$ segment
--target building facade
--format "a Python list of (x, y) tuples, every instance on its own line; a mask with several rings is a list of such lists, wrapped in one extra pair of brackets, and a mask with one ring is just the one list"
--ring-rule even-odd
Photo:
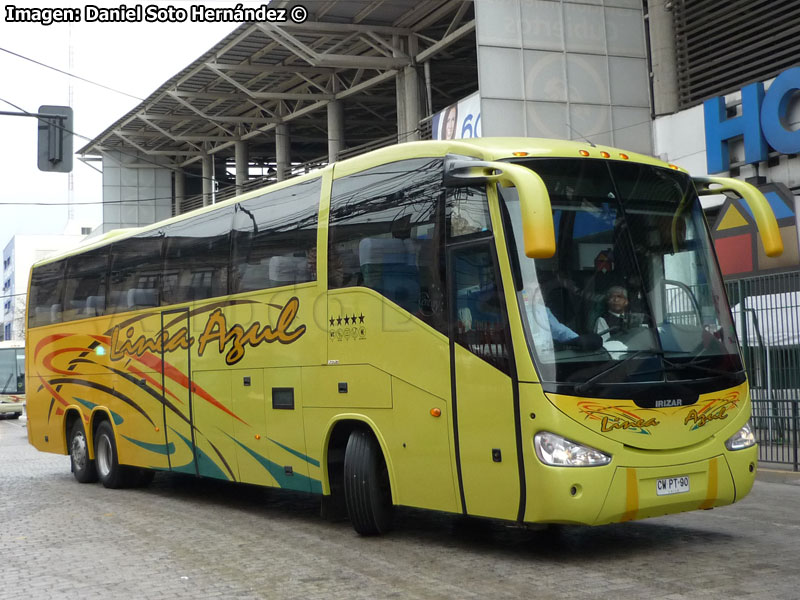
[(25, 303), (31, 266), (36, 262), (49, 256), (76, 247), (86, 236), (90, 230), (74, 225), (68, 225), (64, 233), (59, 235), (15, 235), (3, 249), (3, 260), (2, 279), (3, 283), (2, 340), (24, 340), (25, 326)]

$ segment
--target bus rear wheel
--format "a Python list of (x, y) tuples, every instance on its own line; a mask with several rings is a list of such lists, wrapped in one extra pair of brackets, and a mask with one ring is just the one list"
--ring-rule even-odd
[(98, 425), (95, 435), (95, 459), (97, 470), (97, 475), (105, 488), (116, 489), (130, 486), (132, 482), (132, 471), (127, 467), (119, 464), (115, 438), (112, 426), (108, 421), (103, 421)]
[(379, 444), (371, 432), (359, 429), (351, 433), (345, 450), (344, 467), (344, 487), (347, 510), (354, 529), (361, 535), (376, 535), (385, 533), (391, 529), (393, 517), (393, 510), (388, 472)]
[(98, 478), (95, 461), (89, 458), (88, 444), (83, 423), (79, 417), (74, 422), (70, 430), (69, 439), (69, 450), (71, 470), (76, 480), (81, 483), (91, 483), (96, 482)]

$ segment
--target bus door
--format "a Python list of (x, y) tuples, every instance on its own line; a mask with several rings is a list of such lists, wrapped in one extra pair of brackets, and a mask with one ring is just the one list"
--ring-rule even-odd
[(451, 318), (451, 350), (453, 407), (462, 499), (467, 514), (514, 520), (518, 518), (521, 502), (521, 478), (516, 420), (514, 385), (512, 379), (512, 356), (505, 308), (500, 288), (500, 277), (492, 240), (490, 236), (481, 240), (449, 244), (448, 254)]
[[(161, 354), (161, 371), (164, 418), (164, 433), (170, 468), (174, 471), (194, 474), (198, 473), (195, 452), (195, 439), (192, 414), (192, 406), (190, 345), (188, 341), (190, 334), (188, 309), (162, 311), (161, 318), (162, 343)], [(188, 343), (181, 343), (184, 338)]]

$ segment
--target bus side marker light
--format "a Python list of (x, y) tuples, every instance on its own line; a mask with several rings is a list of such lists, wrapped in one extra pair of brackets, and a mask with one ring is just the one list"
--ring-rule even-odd
[(441, 409), (436, 407), (430, 409), (430, 414), (434, 417), (440, 417), (441, 415)]
[(260, 440), (261, 438), (260, 434), (255, 434), (255, 438), (256, 440)]

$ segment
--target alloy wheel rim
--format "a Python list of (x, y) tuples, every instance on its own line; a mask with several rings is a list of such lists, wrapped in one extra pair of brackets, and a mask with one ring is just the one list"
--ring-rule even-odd
[(107, 436), (104, 435), (99, 438), (96, 454), (97, 464), (100, 474), (104, 477), (111, 471), (111, 445)]
[(79, 433), (73, 437), (71, 448), (72, 459), (75, 465), (79, 470), (83, 470), (85, 468), (88, 461), (88, 455), (86, 439), (83, 433)]

